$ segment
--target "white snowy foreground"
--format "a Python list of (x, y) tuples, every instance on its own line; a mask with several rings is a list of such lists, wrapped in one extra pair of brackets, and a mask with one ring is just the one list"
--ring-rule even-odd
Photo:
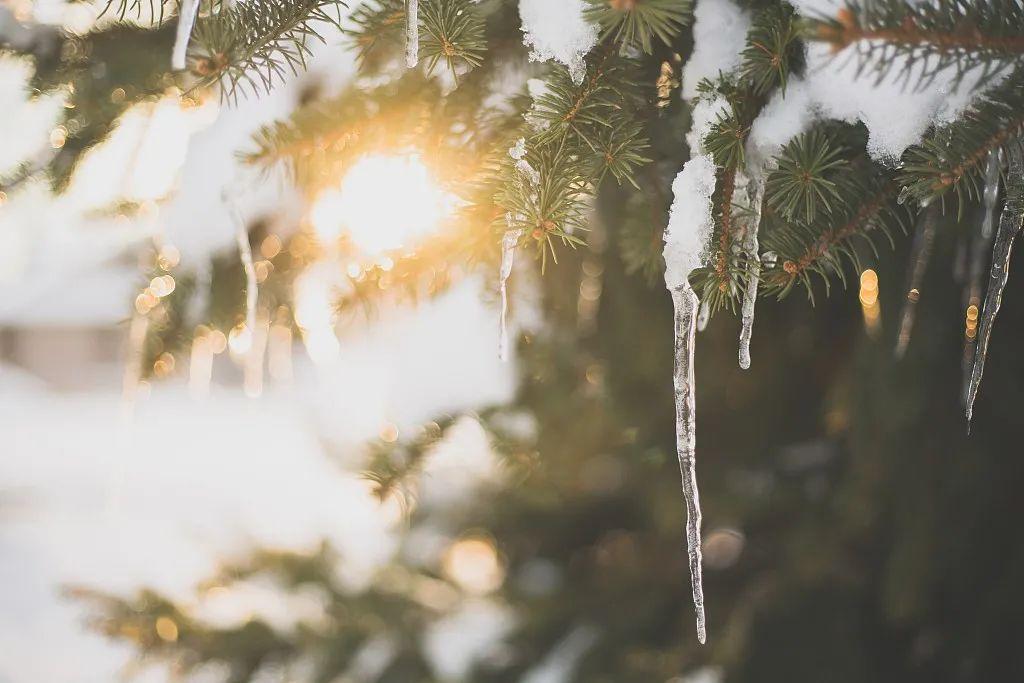
[[(118, 366), (109, 366), (109, 389), (58, 394), (11, 365), (0, 370), (0, 683), (108, 683), (117, 680), (131, 652), (82, 630), (83, 607), (63, 600), (58, 591), (67, 582), (126, 593), (145, 584), (186, 598), (196, 582), (215, 568), (217, 560), (259, 544), (277, 548), (312, 549), (326, 537), (348, 557), (343, 579), (357, 589), (381, 563), (390, 560), (397, 547), (396, 511), (379, 506), (358, 474), (359, 460), (341, 464), (325, 455), (324, 441), (334, 443), (333, 452), (359, 454), (355, 445), (393, 423), (401, 430), (443, 413), (455, 413), (511, 398), (514, 365), (500, 363), (494, 355), (494, 306), (482, 302), (479, 283), (471, 281), (417, 310), (393, 311), (350, 338), (342, 336), (334, 363), (314, 366), (298, 351), (294, 384), (271, 386), (260, 399), (246, 399), (238, 388), (215, 385), (206, 401), (193, 401), (182, 382), (155, 383), (130, 425), (122, 419)], [(446, 496), (466, 495), (476, 480), (494, 475), (494, 458), (483, 430), (468, 416), (442, 451), (427, 482)], [(446, 624), (430, 639), (438, 667), (457, 673), (485, 643), (468, 644), (459, 625)], [(253, 612), (273, 620), (288, 619), (291, 606), (257, 592), (218, 608), (218, 617), (238, 620)], [(469, 615), (475, 631), (499, 636), (507, 616), (502, 610), (477, 607)], [(166, 681), (162, 670), (147, 670), (139, 681)]]

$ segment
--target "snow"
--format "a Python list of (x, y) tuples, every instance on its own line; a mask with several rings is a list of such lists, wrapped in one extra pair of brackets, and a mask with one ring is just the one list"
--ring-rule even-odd
[(714, 79), (721, 73), (727, 74), (740, 65), (747, 31), (750, 24), (749, 15), (730, 0), (715, 0), (711, 2), (697, 2), (694, 11), (694, 23), (693, 27), (694, 49), (682, 72), (682, 94), (685, 99), (694, 99), (697, 95), (697, 85), (704, 78)]
[(584, 56), (594, 47), (598, 38), (598, 27), (586, 21), (583, 14), (586, 4), (583, 0), (520, 0), (519, 6), (525, 45), (531, 49), (530, 59), (538, 61), (555, 60), (567, 66), (573, 81), (578, 84), (582, 82), (585, 72)]
[(665, 278), (667, 287), (672, 290), (683, 285), (692, 271), (701, 266), (706, 256), (709, 242), (713, 229), (712, 205), (711, 200), (716, 181), (714, 161), (707, 154), (694, 157), (686, 163), (674, 181), (672, 186), (674, 197), (664, 238), (665, 242), (664, 253), (666, 264)]
[(691, 127), (685, 137), (692, 154), (704, 153), (703, 141), (710, 131), (711, 127), (718, 119), (720, 114), (727, 113), (729, 105), (723, 97), (717, 95), (712, 97), (701, 97), (693, 103), (691, 114)]
[[(906, 148), (919, 142), (931, 126), (955, 120), (979, 95), (982, 75), (980, 68), (966, 75), (957, 83), (956, 69), (950, 68), (940, 73), (927, 87), (914, 88), (929, 63), (922, 59), (909, 70), (909, 77), (902, 73), (907, 57), (892, 57), (885, 63), (889, 73), (881, 81), (870, 74), (858, 73), (859, 59), (854, 45), (836, 55), (829, 44), (811, 42), (807, 48), (807, 66), (805, 79), (792, 78), (785, 94), (776, 93), (754, 125), (751, 134), (752, 148), (768, 155), (806, 127), (814, 119), (834, 119), (852, 123), (863, 122), (870, 133), (866, 151), (876, 160), (894, 166)], [(804, 0), (793, 4), (805, 16), (834, 15), (839, 5), (831, 0)], [(994, 85), (998, 78), (987, 84)]]
[[(516, 369), (493, 358), (492, 309), (481, 300), (482, 280), (472, 280), (416, 309), (383, 309), (373, 323), (344, 333), (336, 364), (315, 366), (298, 354), (294, 385), (270, 385), (259, 401), (215, 382), (231, 362), (221, 356), (209, 399), (196, 403), (183, 382), (153, 383), (150, 397), (140, 399), (134, 425), (120, 422), (121, 397), (116, 390), (118, 365), (108, 366), (109, 381), (87, 391), (57, 394), (14, 368), (0, 368), (0, 429), (9, 435), (0, 464), (5, 517), (0, 529), (0, 554), (9, 559), (0, 572), (0, 680), (57, 683), (105, 683), (115, 679), (129, 652), (82, 630), (83, 606), (62, 599), (58, 588), (69, 583), (126, 593), (146, 584), (190, 600), (192, 587), (226, 558), (241, 556), (255, 544), (307, 552), (325, 537), (345, 555), (338, 580), (354, 591), (363, 587), (379, 566), (395, 557), (404, 523), (395, 508), (380, 506), (358, 473), (363, 465), (361, 444), (387, 424), (397, 425), (400, 437), (438, 414), (456, 414), (475, 406), (511, 400)], [(417, 502), (432, 509), (463, 502), (482, 484), (503, 476), (486, 433), (472, 416), (461, 417), (431, 454)], [(314, 598), (300, 596), (297, 605), (248, 585), (203, 607), (203, 613), (230, 622), (255, 611), (281, 623), (317, 606)], [(457, 631), (440, 629), (433, 637), (437, 650), (470, 659), (488, 645), (465, 642)], [(119, 464), (124, 463), (124, 480), (116, 507), (109, 500)], [(479, 612), (473, 624), (491, 625), (487, 615), (504, 624), (501, 612)]]
[(779, 154), (783, 146), (793, 138), (806, 130), (814, 120), (815, 114), (813, 107), (812, 93), (808, 83), (800, 79), (790, 79), (784, 92), (780, 89), (775, 92), (753, 123), (746, 148), (759, 163)]

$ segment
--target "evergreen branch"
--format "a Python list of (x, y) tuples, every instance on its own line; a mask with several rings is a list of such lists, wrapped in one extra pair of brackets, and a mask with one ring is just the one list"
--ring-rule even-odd
[(197, 21), (190, 49), (190, 71), (200, 78), (196, 87), (205, 87), (220, 82), (222, 98), (237, 99), (238, 91), (247, 87), (255, 94), (269, 91), (276, 82), (285, 80), (289, 72), (294, 75), (306, 69), (306, 60), (311, 55), (310, 40), (324, 40), (314, 27), (318, 23), (326, 23), (340, 28), (339, 19), (329, 12), (345, 6), (341, 0), (249, 0), (217, 14)]
[(741, 70), (744, 79), (748, 80), (754, 93), (764, 95), (778, 85), (784, 92), (790, 72), (803, 67), (803, 56), (795, 14), (790, 5), (783, 3), (765, 8), (756, 17), (747, 35)]
[(587, 76), (580, 85), (574, 84), (566, 67), (558, 66), (553, 68), (547, 81), (545, 91), (536, 98), (529, 114), (532, 123), (542, 131), (536, 136), (540, 144), (550, 143), (571, 133), (590, 143), (593, 130), (608, 126), (608, 118), (628, 104), (636, 101), (636, 92), (627, 73), (628, 69), (637, 67), (635, 63), (624, 59), (613, 59), (609, 50), (601, 50), (588, 66)]
[[(808, 39), (829, 43), (835, 52), (856, 45), (862, 70), (872, 69), (879, 81), (898, 65), (905, 80), (917, 79), (918, 85), (927, 84), (940, 72), (955, 67), (957, 82), (977, 67), (983, 67), (982, 82), (1024, 59), (1024, 35), (1020, 32), (1024, 22), (1024, 6), (1016, 0), (937, 0), (933, 2), (911, 3), (901, 0), (850, 0), (833, 19), (822, 18), (808, 21)], [(915, 76), (913, 72), (919, 66), (921, 71)]]
[(442, 59), (451, 73), (457, 77), (456, 65), (460, 63), (473, 67), (481, 65), (486, 47), (484, 20), (474, 3), (469, 0), (427, 0), (421, 6), (419, 12), (420, 19), (425, 35), (421, 38), (420, 53), (427, 63), (429, 72), (433, 70)]
[(571, 152), (569, 143), (564, 138), (556, 145), (540, 146), (528, 151), (527, 160), (538, 173), (539, 181), (535, 186), (531, 179), (522, 177), (522, 173), (510, 162), (505, 163), (502, 181), (495, 200), (505, 211), (502, 230), (518, 230), (525, 240), (533, 239), (543, 268), (549, 255), (556, 264), (555, 242), (574, 247), (583, 243), (576, 233), (587, 230), (587, 201), (593, 190), (586, 167), (579, 157)]
[(769, 174), (766, 186), (767, 205), (786, 219), (809, 224), (813, 223), (818, 212), (823, 208), (827, 214), (834, 212), (833, 202), (842, 201), (842, 196), (850, 196), (849, 187), (840, 187), (850, 181), (849, 162), (842, 156), (849, 151), (819, 130), (814, 130), (792, 139), (783, 149), (777, 159), (777, 168)]
[(393, 52), (404, 43), (405, 19), (404, 0), (367, 0), (355, 8), (349, 19), (356, 28), (344, 30), (357, 52), (357, 57), (361, 67), (366, 68), (376, 65), (386, 55)]
[(109, 12), (119, 20), (124, 22), (130, 15), (139, 18), (143, 17), (143, 8), (148, 8), (148, 14), (156, 25), (163, 24), (166, 5), (171, 4), (172, 0), (149, 0), (145, 3), (141, 0), (108, 0), (98, 17), (102, 17)]
[(954, 191), (961, 206), (965, 197), (979, 198), (984, 172), (984, 162), (990, 151), (1001, 149), (1024, 133), (1024, 67), (1009, 77), (1000, 85), (987, 93), (957, 120), (936, 130), (923, 142), (908, 149), (904, 154), (899, 180), (906, 188), (905, 192), (920, 203), (926, 203), (943, 195), (950, 190)]
[[(798, 281), (807, 288), (808, 296), (813, 300), (812, 275), (818, 275), (830, 290), (830, 276), (838, 275), (845, 285), (844, 258), (857, 270), (861, 270), (860, 259), (853, 245), (854, 238), (862, 236), (874, 250), (873, 236), (877, 233), (883, 234), (892, 242), (891, 233), (895, 227), (905, 232), (902, 212), (896, 201), (898, 185), (892, 177), (873, 166), (867, 166), (849, 186), (854, 196), (867, 198), (859, 203), (842, 202), (835, 215), (829, 216), (828, 227), (822, 232), (815, 231), (813, 224), (785, 223), (768, 232), (762, 242), (767, 249), (776, 254), (782, 263), (761, 274), (765, 290), (782, 299)], [(854, 212), (848, 206), (858, 206)]]
[(653, 44), (655, 37), (666, 45), (671, 45), (682, 29), (692, 18), (692, 0), (588, 0), (589, 6), (584, 13), (587, 19), (599, 25), (602, 39), (619, 45), (620, 54), (627, 54), (630, 50), (639, 49), (648, 54), (653, 53)]

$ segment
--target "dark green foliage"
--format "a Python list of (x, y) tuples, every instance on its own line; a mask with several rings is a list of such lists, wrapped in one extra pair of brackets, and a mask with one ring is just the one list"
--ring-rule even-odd
[[(811, 201), (812, 210), (806, 202), (802, 209), (794, 207), (791, 216), (768, 214), (764, 219), (761, 242), (763, 250), (775, 253), (775, 260), (762, 275), (762, 284), (766, 293), (784, 297), (798, 283), (803, 285), (813, 302), (813, 276), (820, 278), (828, 292), (835, 277), (845, 285), (847, 265), (859, 273), (863, 268), (858, 247), (863, 246), (875, 253), (875, 245), (880, 235), (892, 243), (894, 233), (905, 232), (909, 211), (898, 203), (898, 186), (893, 173), (860, 156), (851, 161), (848, 168), (842, 168), (842, 179), (834, 178), (831, 186), (819, 184), (819, 188), (827, 188), (823, 199), (805, 192), (802, 197)], [(794, 190), (777, 182), (765, 192), (768, 207), (787, 206)], [(818, 152), (837, 143), (822, 135), (818, 140)], [(800, 143), (792, 143), (787, 149), (800, 149)], [(813, 219), (806, 218), (813, 209)], [(835, 155), (825, 151), (826, 158)]]
[(305, 70), (312, 42), (323, 40), (315, 28), (318, 23), (335, 25), (339, 28), (338, 10), (346, 4), (340, 0), (253, 0), (238, 4), (211, 16), (201, 18), (196, 22), (189, 53), (189, 70), (199, 78), (197, 86), (202, 87), (220, 83), (222, 98), (236, 100), (239, 93), (247, 89), (254, 95), (269, 91), (275, 83)]
[(985, 94), (957, 120), (936, 130), (921, 143), (910, 148), (904, 153), (899, 182), (906, 187), (908, 195), (918, 202), (929, 202), (951, 191), (955, 193), (958, 205), (962, 205), (965, 199), (980, 197), (985, 163), (989, 152), (1002, 150), (1024, 133), (1024, 70), (1020, 70)]
[(1016, 0), (940, 0), (918, 3), (901, 0), (852, 0), (833, 18), (822, 18), (808, 22), (806, 34), (810, 39), (829, 42), (836, 51), (855, 45), (861, 71), (879, 81), (898, 68), (897, 75), (907, 83), (922, 87), (930, 84), (939, 73), (954, 69), (957, 82), (969, 74), (983, 82), (1012, 66), (1021, 64), (1024, 59), (1024, 35), (1020, 32), (1024, 22), (1024, 7)]
[(757, 14), (747, 36), (747, 45), (743, 52), (742, 76), (750, 82), (753, 93), (763, 95), (779, 86), (784, 93), (790, 73), (801, 69), (803, 65), (803, 53), (796, 17), (792, 8), (788, 3), (770, 4)]
[(505, 213), (498, 221), (501, 228), (520, 231), (521, 240), (533, 240), (543, 265), (549, 257), (557, 263), (556, 242), (566, 246), (576, 246), (584, 243), (578, 233), (588, 230), (588, 200), (593, 188), (588, 184), (586, 167), (571, 153), (567, 140), (553, 145), (543, 146), (527, 154), (527, 160), (539, 176), (540, 182), (536, 184), (512, 163), (506, 164), (503, 182), (495, 200)]
[(648, 54), (652, 54), (655, 38), (669, 46), (692, 17), (692, 4), (690, 0), (587, 0), (590, 6), (586, 10), (586, 17), (600, 26), (602, 39), (619, 45), (620, 53), (625, 54), (631, 49), (639, 49)]
[(848, 179), (849, 163), (844, 157), (849, 151), (829, 138), (827, 134), (817, 129), (796, 137), (787, 144), (777, 158), (777, 167), (768, 177), (766, 187), (767, 204), (783, 218), (812, 225), (819, 209), (829, 212), (834, 210), (833, 204), (853, 196), (849, 187), (840, 187)]
[(467, 0), (425, 0), (419, 10), (419, 15), (423, 33), (420, 40), (420, 55), (426, 62), (429, 70), (433, 70), (442, 60), (453, 75), (458, 76), (457, 67), (463, 64), (472, 67), (480, 66), (486, 47), (484, 18), (479, 14), (476, 4)]

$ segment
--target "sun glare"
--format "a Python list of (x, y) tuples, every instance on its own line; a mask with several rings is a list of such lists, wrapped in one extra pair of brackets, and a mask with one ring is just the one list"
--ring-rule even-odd
[(391, 250), (410, 246), (423, 237), (437, 230), (454, 205), (454, 198), (436, 185), (417, 154), (399, 156), (369, 156), (358, 161), (345, 176), (339, 189), (324, 192), (314, 204), (311, 214), (312, 224), (318, 236), (325, 242), (331, 242), (345, 232), (357, 247), (367, 255), (375, 255)]

